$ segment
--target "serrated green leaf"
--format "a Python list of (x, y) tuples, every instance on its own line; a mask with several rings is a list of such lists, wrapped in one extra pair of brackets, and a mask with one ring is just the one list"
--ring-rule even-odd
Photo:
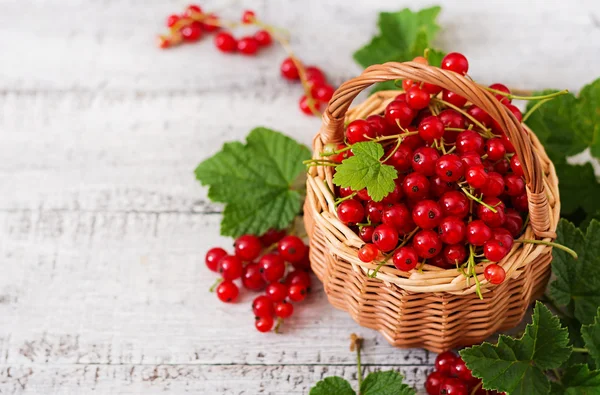
[(343, 187), (349, 187), (356, 191), (366, 188), (369, 195), (375, 201), (380, 201), (388, 194), (394, 190), (395, 186), (394, 180), (397, 178), (397, 172), (395, 168), (389, 165), (382, 164), (380, 160), (383, 156), (384, 152), (383, 148), (380, 144), (373, 142), (361, 142), (353, 145), (352, 148), (353, 156), (344, 160), (341, 164), (336, 167), (336, 172), (333, 179), (334, 184)]
[(600, 307), (599, 307), (596, 314), (592, 324), (588, 325), (583, 325), (581, 328), (581, 334), (585, 343), (585, 347), (588, 349), (590, 356), (595, 360), (596, 368), (600, 367)]
[(575, 317), (583, 324), (592, 324), (597, 310), (600, 305), (600, 236), (600, 222), (592, 220), (586, 231), (585, 235), (571, 223), (565, 220), (560, 220), (557, 231), (558, 236), (556, 242), (569, 247), (576, 251), (579, 256), (577, 260), (562, 250), (553, 248), (553, 256), (552, 269), (557, 278), (550, 286), (551, 294), (558, 304), (565, 306), (573, 304)]
[(364, 380), (361, 385), (360, 392), (361, 395), (412, 395), (416, 394), (415, 390), (406, 384), (403, 383), (403, 376), (399, 373), (395, 371), (385, 371), (383, 372), (374, 372), (369, 374)]
[(586, 141), (591, 150), (591, 154), (596, 158), (600, 158), (600, 78), (586, 86), (581, 90), (576, 111), (576, 128), (582, 140)]
[(235, 237), (245, 233), (260, 234), (271, 228), (284, 228), (289, 225), (300, 209), (302, 202), (301, 193), (294, 189), (294, 183), (304, 171), (303, 160), (310, 158), (310, 151), (305, 146), (278, 132), (265, 128), (256, 128), (247, 136), (247, 144), (236, 142), (226, 143), (221, 151), (199, 164), (195, 171), (197, 179), (204, 185), (209, 186), (208, 196), (211, 200), (226, 203), (221, 229), (223, 235)]
[(560, 383), (553, 382), (552, 385), (551, 395), (600, 395), (600, 371), (591, 371), (587, 365), (575, 365), (566, 369), (563, 374)]
[(332, 377), (328, 377), (320, 381), (310, 390), (309, 395), (356, 395), (355, 392), (347, 381), (340, 377), (334, 376)]
[(559, 320), (541, 303), (537, 301), (534, 311), (532, 324), (527, 325), (524, 335), (519, 339), (514, 339), (504, 335), (500, 336), (497, 345), (486, 343), (462, 350), (460, 354), (467, 365), (477, 377), (482, 378), (484, 388), (508, 392), (512, 395), (548, 394), (550, 387), (550, 383), (543, 370), (557, 368), (569, 357), (571, 350), (568, 346), (568, 331), (560, 326)]
[(580, 210), (588, 214), (583, 217), (592, 216), (600, 211), (600, 199), (597, 198), (600, 196), (600, 183), (598, 183), (593, 167), (589, 162), (583, 165), (570, 165), (564, 160), (555, 160), (555, 166), (559, 180), (559, 189), (561, 200), (561, 216), (570, 216)]

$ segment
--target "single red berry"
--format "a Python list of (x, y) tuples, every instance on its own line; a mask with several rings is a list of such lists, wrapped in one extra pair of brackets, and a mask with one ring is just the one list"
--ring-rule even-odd
[(516, 210), (521, 212), (525, 212), (529, 211), (528, 200), (527, 194), (525, 192), (524, 194), (517, 196), (515, 196), (511, 197), (511, 202), (513, 206)]
[(441, 92), (443, 88), (439, 86), (429, 83), (424, 82), (423, 84), (422, 82), (422, 89), (432, 95), (436, 95)]
[(266, 296), (270, 298), (274, 302), (282, 302), (287, 296), (288, 291), (288, 287), (284, 284), (277, 282), (267, 285), (265, 292)]
[[(506, 94), (510, 94), (511, 92), (508, 87), (500, 83), (495, 83), (491, 85), (490, 84), (489, 88)], [(511, 99), (509, 99), (504, 95), (498, 93), (494, 93), (494, 96), (502, 103), (511, 103)]]
[(486, 266), (484, 270), (484, 277), (492, 284), (500, 284), (504, 281), (506, 277), (506, 273), (503, 267), (496, 264), (491, 264)]
[(311, 279), (309, 273), (305, 271), (299, 270), (295, 270), (288, 273), (285, 279), (285, 284), (289, 287), (293, 285), (299, 285), (305, 288), (309, 289), (311, 285)]
[(299, 80), (299, 74), (297, 66), (291, 58), (285, 58), (280, 67), (281, 74), (285, 79), (292, 80), (292, 81)]
[(470, 222), (467, 226), (467, 241), (471, 244), (475, 246), (482, 246), (487, 241), (491, 239), (492, 235), (492, 230), (481, 220), (475, 220)]
[(486, 242), (483, 247), (484, 254), (487, 259), (492, 262), (498, 262), (504, 258), (508, 253), (509, 249), (500, 242), (496, 240), (492, 239)]
[(484, 197), (483, 202), (487, 205), (495, 209), (497, 212), (493, 212), (490, 208), (485, 206), (481, 204), (477, 205), (477, 214), (478, 218), (484, 221), (486, 225), (492, 228), (501, 227), (504, 223), (506, 218), (505, 211), (506, 208), (504, 203), (499, 198), (495, 197)]
[(425, 388), (428, 395), (439, 395), (440, 388), (442, 383), (448, 376), (442, 373), (437, 371), (432, 371), (427, 377), (425, 384)]
[(492, 123), (492, 119), (487, 112), (486, 112), (480, 108), (474, 105), (472, 105), (467, 108), (467, 114), (468, 114), (473, 118), (485, 126), (487, 126), (491, 124)]
[(442, 243), (438, 236), (436, 232), (432, 230), (421, 230), (415, 234), (412, 245), (416, 251), (419, 256), (426, 259), (431, 258), (438, 254), (442, 249)]
[(255, 298), (252, 304), (253, 313), (257, 317), (272, 317), (274, 314), (274, 303), (268, 296), (262, 295)]
[(523, 117), (523, 116), (520, 110), (515, 106), (511, 104), (506, 104), (507, 109), (509, 109), (511, 113), (515, 116), (518, 121), (521, 122)]
[(474, 380), (471, 370), (469, 370), (462, 358), (458, 357), (455, 361), (451, 368), (451, 372), (452, 376), (456, 377), (464, 382), (469, 383)]
[(192, 4), (188, 6), (187, 7), (184, 14), (184, 15), (188, 17), (191, 17), (197, 14), (201, 14), (202, 12), (202, 10), (200, 6), (193, 4)]
[(313, 99), (312, 102), (312, 109), (307, 96), (303, 95), (300, 99), (299, 104), (299, 106), (302, 112), (307, 115), (315, 115), (313, 111), (313, 110), (319, 112), (321, 111), (322, 103)]
[(288, 235), (279, 241), (278, 246), (278, 251), (282, 258), (283, 257), (285, 261), (293, 263), (298, 262), (302, 260), (306, 254), (307, 248), (302, 239), (296, 236)]
[(442, 111), (438, 116), (440, 120), (441, 120), (445, 127), (450, 128), (464, 129), (467, 127), (465, 119), (462, 114), (453, 109), (446, 109)]
[(439, 201), (440, 206), (442, 210), (443, 216), (454, 216), (460, 218), (465, 218), (469, 213), (470, 209), (469, 200), (466, 195), (462, 192), (458, 191), (452, 191), (444, 193)]
[(444, 90), (443, 93), (443, 100), (457, 107), (461, 108), (467, 103), (467, 99), (453, 92), (448, 90)]
[(395, 266), (398, 270), (405, 271), (409, 271), (415, 268), (419, 261), (419, 257), (417, 253), (414, 248), (406, 246), (400, 248), (394, 253), (393, 258), (393, 262)]
[(242, 37), (237, 43), (237, 50), (242, 54), (250, 56), (255, 54), (258, 50), (259, 45), (257, 41), (254, 37)]
[(171, 27), (177, 23), (180, 19), (180, 16), (176, 14), (173, 14), (169, 16), (166, 21), (166, 26), (170, 28)]
[(188, 25), (181, 28), (180, 32), (182, 37), (184, 41), (190, 42), (194, 42), (199, 40), (202, 34), (202, 23), (195, 21)]
[(395, 183), (394, 190), (385, 196), (381, 201), (384, 205), (388, 204), (392, 204), (397, 202), (403, 197), (402, 182), (404, 179), (404, 177), (401, 173), (396, 180), (393, 182)]
[[(512, 248), (514, 241), (513, 236), (508, 229), (501, 227), (503, 228), (497, 228), (493, 229), (492, 236), (493, 240), (497, 240), (498, 241), (509, 250)], [(507, 218), (511, 218), (511, 214), (507, 214)]]
[(398, 243), (398, 234), (397, 230), (393, 227), (387, 224), (383, 224), (376, 227), (373, 236), (372, 241), (378, 248), (380, 250), (384, 252), (388, 252), (394, 249)]
[(219, 263), (221, 259), (227, 255), (227, 252), (221, 248), (217, 247), (211, 249), (206, 253), (205, 260), (206, 265), (211, 271), (216, 272), (218, 271)]
[(510, 164), (508, 160), (504, 158), (503, 158), (498, 161), (498, 162), (494, 164), (494, 171), (502, 175), (506, 175), (510, 170)]
[(310, 271), (311, 269), (310, 254), (310, 250), (308, 246), (307, 246), (305, 255), (304, 256), (300, 261), (291, 263), (294, 269), (301, 270)]
[(215, 37), (214, 41), (215, 45), (221, 52), (228, 53), (235, 52), (237, 48), (237, 41), (230, 33), (224, 32), (219, 32)]
[(461, 159), (468, 169), (469, 168), (475, 166), (481, 166), (482, 162), (481, 158), (479, 154), (475, 152), (467, 152), (460, 155)]
[(519, 158), (516, 154), (512, 156), (510, 160), (510, 164), (511, 168), (515, 175), (520, 176), (524, 176), (523, 169)]
[[(407, 146), (413, 150), (413, 151), (420, 147), (425, 146), (425, 142), (417, 135), (419, 134), (414, 134), (416, 135), (411, 135), (404, 137), (401, 144)], [(410, 132), (412, 132), (419, 131), (414, 127), (410, 126), (406, 129)]]
[(322, 84), (324, 85), (319, 85), (314, 87), (312, 93), (313, 97), (317, 100), (327, 103), (331, 100), (335, 91), (333, 87), (327, 84)]
[(289, 287), (288, 294), (288, 298), (293, 301), (295, 302), (299, 302), (303, 301), (306, 297), (307, 291), (306, 287), (299, 285), (296, 284)]
[(360, 228), (359, 232), (359, 236), (363, 241), (368, 243), (372, 242), (372, 238), (375, 228), (374, 226), (364, 226)]
[(376, 131), (372, 127), (368, 121), (362, 119), (358, 119), (349, 123), (346, 129), (346, 140), (351, 144), (367, 141), (376, 137)]
[(467, 383), (464, 382), (457, 378), (450, 377), (443, 381), (440, 387), (440, 395), (469, 395)]
[(364, 218), (365, 214), (364, 209), (361, 203), (355, 200), (351, 199), (352, 200), (347, 200), (340, 203), (337, 208), (337, 214), (339, 219), (345, 224), (353, 224), (360, 223)]
[(401, 144), (396, 150), (389, 158), (385, 163), (390, 165), (397, 169), (398, 171), (403, 172), (408, 170), (411, 168), (413, 155), (413, 151), (410, 147)]
[(394, 227), (397, 231), (405, 233), (403, 232), (409, 228), (409, 232), (415, 226), (413, 222), (411, 212), (408, 208), (404, 203), (396, 203), (384, 208), (382, 218), (382, 222), (387, 225)]
[(270, 331), (273, 327), (274, 323), (274, 319), (271, 317), (256, 317), (255, 324), (256, 329), (260, 332), (265, 333)]
[(244, 286), (246, 288), (253, 291), (259, 291), (263, 289), (266, 285), (266, 284), (260, 272), (260, 269), (257, 263), (249, 263), (243, 268), (242, 275), (242, 283)]
[(291, 317), (293, 314), (294, 308), (292, 304), (284, 300), (285, 301), (277, 302), (275, 305), (275, 315), (279, 318), (285, 319)]
[[(503, 227), (510, 233), (512, 237), (516, 237), (520, 234), (523, 227), (523, 220), (521, 216), (517, 210), (513, 209), (506, 209), (506, 219)], [(512, 247), (512, 243), (508, 248)]]
[(371, 244), (365, 244), (358, 252), (358, 258), (363, 262), (367, 263), (371, 262), (376, 259), (379, 253), (378, 249), (375, 245)]
[(507, 195), (512, 196), (517, 196), (522, 195), (525, 191), (525, 183), (522, 177), (514, 174), (509, 174), (504, 177), (505, 191)]
[(477, 165), (468, 168), (465, 175), (466, 180), (471, 187), (479, 189), (485, 186), (488, 180), (488, 174), (485, 169), (482, 165)]
[(499, 173), (493, 172), (488, 172), (488, 179), (485, 185), (481, 188), (481, 192), (488, 197), (495, 197), (499, 196), (504, 192), (505, 186), (503, 177)]
[(320, 68), (313, 66), (309, 66), (305, 68), (305, 76), (307, 83), (310, 87), (323, 85), (327, 83), (326, 77)]
[(234, 302), (237, 298), (239, 294), (239, 289), (236, 284), (231, 281), (223, 281), (217, 286), (216, 291), (217, 297), (223, 302), (227, 303)]
[(428, 195), (430, 187), (430, 183), (428, 178), (423, 174), (415, 172), (406, 176), (403, 183), (402, 188), (404, 194), (408, 199), (415, 200), (423, 199)]
[(446, 245), (442, 252), (444, 258), (449, 267), (454, 267), (458, 264), (459, 265), (465, 261), (467, 257), (467, 252), (465, 246), (462, 244), (455, 244), (453, 245)]
[(385, 118), (387, 123), (393, 128), (398, 128), (398, 126), (404, 128), (408, 127), (416, 115), (416, 113), (405, 101), (394, 100), (388, 104), (385, 110)]
[(493, 161), (497, 161), (504, 158), (506, 151), (504, 144), (501, 138), (492, 138), (487, 141), (485, 146), (486, 152), (489, 160)]
[(435, 201), (431, 200), (422, 200), (415, 204), (412, 210), (412, 219), (417, 226), (423, 229), (432, 229), (438, 226), (443, 219), (442, 215), (442, 211), (439, 205)]
[(366, 202), (372, 201), (372, 199), (368, 193), (367, 189), (365, 188), (358, 191), (357, 192), (356, 196), (358, 199), (363, 201)]
[(279, 230), (272, 228), (267, 231), (261, 236), (259, 238), (261, 243), (264, 247), (268, 247), (281, 240), (286, 234), (286, 230)]
[(262, 256), (258, 262), (259, 269), (264, 279), (267, 283), (275, 282), (279, 280), (284, 276), (286, 267), (283, 259), (279, 254), (269, 253)]
[(431, 178), (430, 183), (430, 190), (433, 196), (439, 198), (445, 193), (456, 189), (456, 183), (442, 180), (440, 177), (436, 176)]
[(454, 352), (450, 351), (446, 351), (438, 354), (435, 360), (435, 369), (442, 374), (446, 375), (450, 375), (452, 367), (458, 357)]
[(238, 238), (234, 243), (235, 251), (235, 255), (241, 259), (245, 261), (251, 261), (255, 259), (259, 256), (262, 249), (262, 245), (260, 239), (253, 235), (243, 235)]
[(241, 19), (242, 23), (246, 24), (250, 24), (254, 22), (256, 19), (255, 12), (251, 10), (245, 10), (242, 15)]
[(465, 171), (465, 166), (460, 157), (454, 154), (445, 154), (439, 158), (436, 162), (436, 166), (435, 171), (438, 177), (439, 177), (444, 181), (450, 182), (457, 181), (464, 175)]
[(456, 244), (460, 243), (465, 239), (466, 233), (466, 225), (464, 221), (457, 217), (450, 216), (443, 218), (439, 226), (439, 232), (440, 238), (443, 243), (450, 244)]
[(411, 87), (415, 85), (414, 82), (410, 79), (404, 79), (402, 82), (402, 86), (404, 91), (408, 91)]
[(375, 131), (376, 136), (383, 136), (387, 135), (387, 131), (388, 127), (387, 122), (386, 122), (384, 117), (380, 115), (374, 114), (367, 117), (366, 120), (371, 126)]
[(212, 14), (208, 14), (202, 25), (203, 30), (210, 33), (216, 31), (220, 29), (219, 20), (219, 19), (216, 14), (210, 13)]
[(456, 149), (459, 154), (463, 154), (469, 152), (475, 152), (483, 156), (484, 150), (484, 145), (485, 145), (483, 137), (478, 133), (471, 130), (467, 130), (459, 134), (456, 139)]
[(446, 70), (450, 70), (462, 75), (466, 74), (468, 72), (469, 64), (467, 58), (462, 54), (457, 52), (453, 52), (446, 55), (442, 60), (441, 64), (441, 68)]
[(243, 267), (243, 263), (241, 259), (237, 256), (229, 255), (225, 255), (219, 262), (219, 270), (224, 280), (234, 280), (240, 278), (242, 275)]
[(423, 119), (419, 124), (418, 129), (419, 135), (425, 142), (430, 143), (443, 137), (445, 128), (441, 120), (436, 116), (431, 115)]
[[(356, 192), (354, 191), (349, 187), (340, 187), (338, 191), (338, 195), (343, 198), (351, 195)], [(356, 196), (355, 197), (356, 199)]]
[(448, 265), (443, 255), (443, 252), (440, 252), (440, 253), (433, 257), (426, 260), (425, 263), (429, 265), (431, 265), (442, 268), (446, 268), (444, 269), (455, 267), (452, 265)]
[(254, 38), (260, 47), (267, 47), (271, 45), (272, 43), (272, 39), (271, 35), (268, 31), (264, 30), (260, 30), (254, 34)]
[(383, 203), (370, 201), (366, 203), (365, 208), (367, 219), (372, 223), (378, 223), (382, 222), (382, 218), (384, 207)]
[(420, 147), (414, 151), (411, 164), (416, 173), (420, 173), (426, 176), (433, 176), (436, 171), (436, 163), (440, 157), (439, 152), (435, 149), (431, 147)]
[(418, 86), (414, 86), (406, 91), (406, 102), (412, 109), (416, 110), (420, 110), (425, 108), (429, 105), (430, 99), (430, 95)]

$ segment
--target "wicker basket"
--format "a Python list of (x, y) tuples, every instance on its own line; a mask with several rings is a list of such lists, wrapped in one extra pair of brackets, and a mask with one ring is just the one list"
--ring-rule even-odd
[[(477, 265), (477, 272), (483, 294), (483, 301), (476, 295), (474, 281), (467, 282), (466, 278), (455, 269), (443, 269), (425, 264), (421, 271), (401, 272), (391, 264), (382, 266), (375, 279), (368, 277), (367, 272), (376, 268), (376, 264), (362, 262), (357, 257), (357, 251), (364, 243), (356, 233), (337, 219), (334, 202), (331, 167), (313, 167), (308, 175), (305, 209), (305, 225), (310, 238), (312, 268), (323, 284), (330, 303), (336, 307), (347, 311), (360, 325), (380, 331), (391, 344), (401, 347), (420, 347), (436, 352), (481, 342), (495, 332), (515, 327), (522, 319), (529, 304), (543, 293), (550, 275), (551, 246), (515, 243), (509, 254), (499, 263), (507, 272), (507, 278), (501, 285), (491, 285), (483, 276), (484, 265)], [(434, 84), (459, 94), (486, 111), (505, 130), (522, 162), (529, 203), (530, 222), (521, 238), (554, 240), (560, 208), (557, 178), (554, 167), (534, 133), (522, 126), (513, 115), (493, 95), (470, 80), (455, 73), (413, 62), (370, 66), (358, 77), (346, 82), (336, 91), (323, 116), (322, 126), (314, 141), (314, 157), (318, 158), (325, 144), (343, 142), (345, 122), (383, 112), (387, 104), (397, 95), (398, 91), (379, 92), (369, 97), (363, 104), (348, 110), (353, 99), (364, 89), (377, 82), (406, 78)]]

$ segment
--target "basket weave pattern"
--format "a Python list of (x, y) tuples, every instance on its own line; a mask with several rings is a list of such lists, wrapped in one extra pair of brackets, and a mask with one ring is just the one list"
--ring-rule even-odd
[[(480, 342), (495, 332), (512, 328), (520, 322), (529, 304), (543, 293), (550, 274), (551, 250), (550, 246), (515, 243), (509, 254), (499, 264), (506, 270), (507, 278), (501, 285), (490, 285), (483, 276), (484, 266), (479, 264), (476, 269), (484, 297), (481, 301), (475, 291), (475, 282), (454, 269), (443, 269), (425, 264), (420, 271), (402, 272), (390, 263), (382, 266), (375, 278), (369, 278), (368, 273), (376, 268), (376, 263), (364, 263), (357, 258), (357, 251), (364, 243), (355, 232), (336, 218), (332, 167), (312, 167), (308, 177), (305, 207), (305, 224), (310, 239), (312, 268), (322, 282), (331, 304), (348, 312), (361, 325), (380, 331), (391, 344), (401, 347), (421, 347), (436, 352)], [(319, 158), (325, 144), (343, 142), (344, 123), (374, 114), (381, 114), (399, 91), (377, 92), (360, 105), (348, 110), (353, 99), (365, 88), (376, 82), (405, 78), (432, 83), (455, 92), (486, 111), (508, 134), (522, 163), (528, 193), (530, 222), (521, 238), (553, 241), (559, 215), (558, 180), (553, 166), (536, 136), (528, 129), (523, 127), (495, 97), (472, 81), (455, 73), (412, 62), (402, 63), (388, 63), (367, 68), (362, 75), (345, 83), (336, 91), (323, 117), (323, 124), (313, 143), (314, 157)]]

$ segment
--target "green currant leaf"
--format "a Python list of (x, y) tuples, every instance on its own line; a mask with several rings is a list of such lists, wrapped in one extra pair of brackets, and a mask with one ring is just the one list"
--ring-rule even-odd
[(583, 165), (570, 165), (563, 159), (555, 160), (555, 166), (559, 180), (559, 189), (561, 200), (561, 215), (570, 218), (579, 211), (585, 212), (584, 218), (590, 216), (600, 212), (600, 199), (597, 198), (600, 196), (600, 186), (595, 175), (593, 167), (589, 162)]
[(562, 375), (560, 383), (554, 382), (552, 384), (551, 395), (600, 395), (600, 371), (591, 371), (587, 365), (580, 364), (572, 366), (566, 369)]
[(261, 127), (251, 131), (247, 138), (247, 144), (236, 142), (226, 143), (221, 151), (199, 164), (195, 171), (196, 176), (202, 185), (209, 186), (208, 196), (212, 201), (226, 203), (221, 229), (223, 235), (236, 237), (246, 233), (261, 234), (270, 228), (282, 229), (288, 226), (300, 210), (303, 198), (302, 187), (296, 186), (296, 180), (306, 171), (302, 161), (310, 158), (311, 154), (307, 147), (276, 131)]
[(361, 395), (414, 395), (416, 394), (415, 390), (406, 384), (403, 383), (403, 376), (399, 373), (395, 371), (385, 371), (383, 372), (374, 372), (369, 374), (364, 380), (361, 385), (360, 392)]
[(576, 130), (583, 140), (586, 141), (591, 150), (591, 154), (595, 157), (600, 159), (600, 78), (592, 83), (584, 87), (580, 93), (577, 107), (575, 111), (576, 115)]
[(599, 307), (596, 314), (592, 324), (588, 325), (583, 325), (581, 328), (581, 334), (585, 343), (586, 348), (588, 349), (590, 355), (594, 360), (597, 368), (600, 367), (600, 307)]
[(583, 324), (592, 324), (600, 302), (600, 236), (600, 222), (592, 220), (586, 231), (585, 235), (571, 223), (565, 220), (560, 220), (557, 230), (558, 236), (556, 242), (574, 249), (580, 257), (575, 259), (564, 251), (554, 248), (553, 253), (552, 270), (556, 277), (555, 281), (551, 283), (550, 289), (553, 299), (560, 305), (572, 305), (574, 309), (574, 316)]
[(374, 142), (361, 142), (353, 145), (352, 148), (353, 156), (344, 160), (341, 164), (336, 167), (336, 173), (333, 179), (334, 184), (343, 187), (349, 187), (356, 191), (366, 188), (369, 195), (375, 201), (380, 201), (388, 194), (394, 190), (395, 186), (394, 180), (397, 178), (397, 172), (394, 167), (380, 163), (384, 153), (383, 147), (379, 144)]
[(328, 377), (318, 382), (315, 386), (310, 389), (309, 395), (356, 395), (355, 392), (347, 381), (340, 377), (335, 376), (331, 377)]
[(549, 309), (538, 301), (534, 309), (533, 322), (527, 326), (524, 334), (519, 340), (501, 334), (496, 346), (486, 342), (480, 345), (464, 349), (460, 353), (467, 366), (471, 369), (474, 375), (482, 379), (484, 388), (502, 391), (515, 395), (547, 394), (550, 389), (550, 383), (543, 370), (558, 368), (571, 355), (567, 329), (561, 327), (559, 319), (551, 313)]

